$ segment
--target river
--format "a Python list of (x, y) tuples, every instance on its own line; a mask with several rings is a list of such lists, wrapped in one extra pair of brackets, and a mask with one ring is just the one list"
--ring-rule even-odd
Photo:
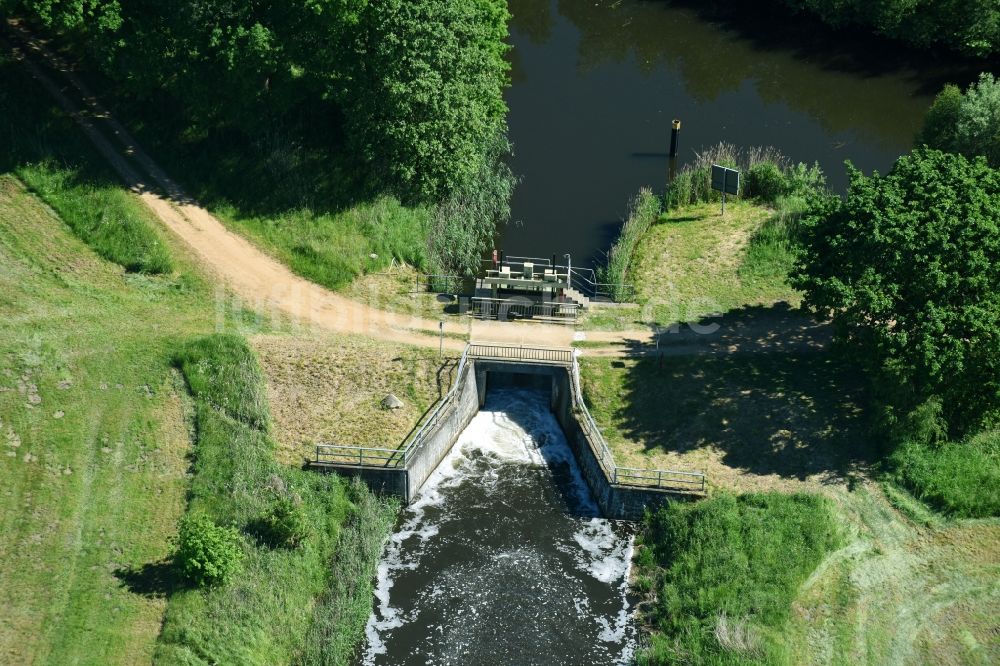
[(583, 666), (628, 663), (635, 649), (636, 634), (626, 587), (633, 540), (633, 527), (601, 518), (560, 428), (548, 406), (549, 392), (514, 386), (497, 388), (493, 378), (486, 404), (403, 515), (379, 566), (374, 611), (367, 627), (361, 663), (375, 665), (474, 664), (482, 666), (506, 664)]
[(645, 185), (662, 192), (667, 177), (670, 121), (681, 118), (679, 162), (689, 159), (695, 150), (724, 141), (743, 146), (773, 145), (795, 161), (819, 162), (835, 191), (846, 188), (845, 159), (864, 170), (886, 170), (912, 145), (925, 111), (945, 81), (968, 82), (974, 72), (878, 41), (849, 41), (842, 35), (797, 22), (761, 3), (727, 23), (707, 21), (695, 10), (659, 0), (511, 0), (512, 85), (507, 92), (510, 134), (515, 152), (511, 168), (522, 177), (512, 200), (512, 222), (503, 233), (502, 246), (508, 254), (546, 257), (570, 252), (576, 265), (588, 265), (601, 258), (618, 231), (630, 197)]

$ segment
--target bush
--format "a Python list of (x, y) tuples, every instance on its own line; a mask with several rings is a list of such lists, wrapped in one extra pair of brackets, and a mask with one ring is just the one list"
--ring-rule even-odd
[(298, 494), (287, 491), (272, 491), (274, 496), (265, 514), (260, 521), (265, 536), (272, 545), (293, 548), (298, 546), (308, 538), (312, 530), (312, 526), (302, 500)]
[(913, 493), (918, 498), (947, 515), (964, 518), (982, 518), (1000, 515), (1000, 431), (990, 431), (975, 436), (965, 442), (949, 442), (941, 444), (905, 443), (892, 454), (890, 478)]
[(937, 97), (926, 115), (922, 132), (918, 138), (918, 142), (943, 151), (961, 153), (967, 157), (984, 156), (993, 168), (1000, 168), (1000, 80), (985, 72), (964, 94), (955, 85), (947, 85)]
[(239, 569), (244, 556), (241, 546), (241, 536), (235, 528), (218, 526), (209, 518), (201, 514), (184, 516), (180, 528), (179, 543), (175, 558), (176, 563), (183, 576), (199, 587), (206, 587), (224, 584)]
[(833, 316), (839, 340), (850, 344), (883, 378), (879, 382), (900, 387), (891, 393), (906, 400), (894, 407), (903, 415), (933, 397), (940, 397), (944, 419), (954, 435), (970, 431), (1000, 411), (1000, 302), (994, 285), (1000, 284), (1000, 171), (991, 170), (982, 158), (972, 162), (961, 156), (920, 148), (897, 162), (889, 175), (867, 177), (849, 166), (850, 184), (846, 203), (834, 198), (819, 201), (800, 223), (804, 253), (793, 277), (793, 285), (805, 291), (807, 305)]
[[(648, 619), (663, 633), (653, 635), (652, 647), (643, 657), (647, 663), (691, 663), (772, 662), (778, 648), (770, 639), (784, 623), (799, 587), (840, 540), (827, 500), (815, 495), (771, 493), (734, 496), (728, 494), (695, 503), (672, 503), (647, 517), (641, 536), (642, 547), (653, 553), (639, 558), (640, 574), (654, 577), (658, 600)], [(643, 565), (652, 559), (654, 566)]]
[(671, 210), (692, 204), (720, 201), (720, 194), (711, 188), (711, 166), (716, 164), (738, 169), (741, 173), (741, 196), (754, 197), (769, 203), (774, 203), (783, 195), (805, 196), (825, 190), (825, 179), (818, 165), (809, 166), (802, 164), (792, 165), (788, 159), (772, 147), (760, 147), (741, 149), (731, 144), (721, 143), (695, 154), (695, 159), (684, 166), (668, 184), (664, 200), (666, 210)]
[(744, 190), (746, 196), (753, 197), (765, 202), (772, 203), (787, 192), (788, 184), (780, 168), (772, 162), (761, 162), (751, 167), (746, 174)]

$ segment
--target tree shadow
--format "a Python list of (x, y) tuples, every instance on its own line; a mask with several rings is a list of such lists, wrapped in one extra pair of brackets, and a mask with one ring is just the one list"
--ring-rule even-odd
[[(673, 346), (661, 342), (659, 354), (649, 344), (633, 345), (634, 359), (622, 363), (621, 405), (612, 416), (627, 439), (644, 442), (646, 451), (681, 454), (707, 449), (719, 451), (724, 465), (750, 473), (802, 480), (815, 476), (833, 483), (865, 471), (881, 454), (881, 442), (874, 434), (866, 407), (866, 383), (861, 371), (823, 341), (817, 340), (816, 322), (791, 309), (747, 308), (723, 315), (718, 333), (695, 340), (690, 332)], [(826, 325), (822, 337), (830, 335)]]
[(131, 592), (149, 598), (165, 598), (182, 589), (187, 588), (187, 583), (170, 560), (165, 559), (154, 562), (147, 563), (138, 567), (119, 568), (114, 571), (114, 576)]

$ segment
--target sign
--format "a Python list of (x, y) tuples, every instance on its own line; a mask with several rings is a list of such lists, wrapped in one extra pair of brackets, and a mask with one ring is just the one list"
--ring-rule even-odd
[(738, 195), (739, 189), (740, 172), (736, 170), (718, 165), (712, 165), (712, 189), (727, 194)]

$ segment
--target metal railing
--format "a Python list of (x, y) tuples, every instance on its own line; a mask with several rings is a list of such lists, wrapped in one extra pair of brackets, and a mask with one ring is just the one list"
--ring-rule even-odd
[[(535, 257), (517, 256), (504, 256), (504, 265), (512, 268), (511, 272), (513, 278), (523, 273), (524, 263), (532, 263), (536, 270), (553, 269), (560, 279), (564, 280), (568, 274), (570, 278), (570, 286), (589, 298), (597, 300), (606, 300), (616, 302), (633, 302), (636, 295), (635, 285), (627, 283), (616, 284), (600, 282), (595, 270), (591, 268), (577, 267), (570, 267), (564, 264), (553, 263), (551, 259)], [(491, 260), (484, 260), (484, 265), (489, 275), (493, 275), (493, 265)]]
[(481, 297), (472, 297), (471, 302), (470, 314), (478, 319), (506, 321), (514, 319), (529, 319), (544, 318), (554, 322), (572, 324), (576, 322), (580, 311), (580, 304), (565, 302), (537, 302), (524, 299), (508, 299)]
[(321, 444), (316, 445), (316, 462), (395, 468), (404, 467), (411, 457), (423, 444), (429, 434), (434, 431), (448, 407), (454, 403), (464, 385), (466, 365), (470, 359), (509, 361), (554, 364), (569, 366), (574, 406), (580, 417), (579, 422), (603, 470), (612, 483), (618, 485), (704, 493), (706, 486), (705, 473), (662, 469), (645, 469), (618, 467), (608, 444), (584, 402), (579, 373), (579, 365), (574, 350), (568, 349), (513, 345), (469, 343), (459, 361), (456, 378), (448, 392), (439, 402), (420, 426), (399, 449)]
[(694, 472), (660, 469), (642, 469), (618, 467), (615, 463), (613, 455), (607, 442), (585, 404), (579, 377), (579, 365), (574, 357), (571, 376), (572, 380), (575, 406), (582, 417), (581, 426), (590, 441), (594, 446), (597, 458), (611, 482), (618, 485), (649, 487), (673, 490), (683, 490), (695, 492), (704, 492), (706, 487), (705, 474), (701, 472)]
[(470, 343), (468, 347), (468, 355), (474, 358), (485, 360), (518, 361), (524, 362), (558, 364), (563, 365), (572, 365), (574, 360), (573, 350), (561, 348), (527, 347), (516, 345), (505, 345)]
[(437, 404), (420, 426), (399, 449), (321, 444), (316, 444), (316, 462), (400, 468), (404, 467), (414, 452), (421, 447), (427, 436), (440, 421), (445, 409), (454, 402), (464, 382), (465, 369), (469, 352), (468, 345), (459, 362), (456, 378), (448, 392)]
[(597, 300), (602, 299), (618, 302), (630, 302), (634, 301), (636, 294), (635, 286), (627, 283), (616, 284), (599, 282), (596, 273), (593, 269), (573, 267), (571, 271), (572, 287), (590, 298)]

